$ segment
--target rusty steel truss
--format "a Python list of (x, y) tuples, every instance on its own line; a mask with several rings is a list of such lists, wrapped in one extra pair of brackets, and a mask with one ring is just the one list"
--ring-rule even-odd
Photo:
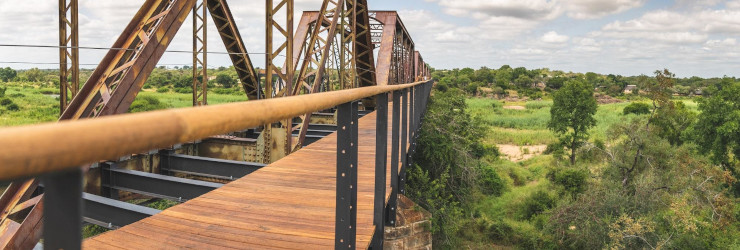
[(77, 93), (79, 89), (79, 52), (78, 11), (78, 0), (59, 0), (59, 44), (60, 66), (59, 74), (60, 86), (60, 114), (65, 110), (70, 101)]
[[(193, 106), (207, 105), (207, 16), (210, 15), (223, 42), (243, 88), (249, 100), (273, 98), (370, 86), (400, 84), (429, 79), (429, 70), (406, 29), (395, 11), (369, 11), (366, 0), (324, 0), (319, 11), (304, 12), (295, 31), (293, 25), (294, 0), (266, 0), (266, 55), (265, 78), (262, 82), (253, 65), (226, 0), (146, 0), (83, 86), (79, 89), (78, 24), (78, 0), (59, 0), (60, 81), (60, 120), (73, 120), (126, 113), (152, 71), (188, 15), (193, 13)], [(43, 203), (43, 195), (37, 192), (37, 179), (12, 182), (0, 198), (0, 248), (29, 248), (36, 244), (41, 236)], [(259, 158), (265, 163), (273, 162), (303, 146), (312, 114), (308, 113), (295, 118), (263, 126), (258, 143)], [(366, 109), (374, 109), (374, 97), (361, 100)], [(74, 145), (61, 145), (60, 149), (74, 155)], [(110, 127), (111, 130), (125, 130), (125, 127)], [(276, 19), (284, 13), (285, 20)], [(263, 112), (257, 109), (246, 112)]]

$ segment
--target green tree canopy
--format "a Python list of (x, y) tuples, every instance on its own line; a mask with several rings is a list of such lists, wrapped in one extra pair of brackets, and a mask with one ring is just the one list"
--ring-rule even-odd
[(576, 149), (580, 147), (589, 137), (588, 129), (596, 125), (596, 119), (593, 117), (597, 110), (598, 106), (593, 94), (593, 88), (591, 84), (578, 80), (571, 80), (566, 82), (564, 87), (553, 93), (553, 105), (551, 109), (551, 118), (548, 124), (548, 128), (559, 135), (561, 144), (572, 151), (570, 158), (571, 164), (575, 164), (576, 155)]
[(9, 67), (5, 67), (7, 68), (0, 68), (0, 80), (7, 82), (11, 80), (16, 77), (17, 73), (17, 72)]

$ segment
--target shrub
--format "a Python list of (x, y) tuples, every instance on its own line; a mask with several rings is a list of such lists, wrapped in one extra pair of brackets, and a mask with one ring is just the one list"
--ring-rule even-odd
[(20, 98), (25, 97), (25, 95), (21, 93), (12, 93), (14, 94), (10, 94), (9, 97), (14, 98)]
[(500, 155), (500, 153), (498, 149), (495, 145), (490, 145), (479, 143), (475, 143), (471, 144), (471, 151), (472, 155), (476, 158), (481, 158), (488, 155), (493, 156), (493, 158), (497, 159)]
[(523, 218), (528, 220), (534, 216), (540, 214), (545, 211), (554, 207), (556, 201), (551, 195), (544, 191), (538, 190), (524, 200), (522, 209), (520, 211)]
[(160, 102), (156, 97), (146, 95), (142, 95), (137, 97), (130, 107), (129, 112), (133, 113), (138, 112), (142, 112), (169, 108), (169, 106), (165, 104)]
[(505, 182), (492, 167), (485, 165), (480, 168), (479, 184), (481, 191), (485, 194), (490, 195), (499, 196), (505, 192), (507, 188)]
[(623, 114), (625, 115), (630, 114), (634, 114), (638, 115), (642, 114), (646, 114), (650, 113), (650, 106), (645, 103), (635, 102), (630, 104), (623, 109)]
[(160, 93), (164, 93), (169, 92), (169, 88), (165, 87), (162, 87), (158, 88), (156, 92)]
[(187, 87), (183, 87), (181, 88), (177, 88), (174, 90), (178, 93), (192, 93), (192, 89)]
[(543, 154), (550, 154), (557, 155), (555, 154), (563, 155), (564, 153), (564, 149), (561, 143), (559, 142), (554, 142), (549, 144), (548, 144)]
[(585, 190), (587, 182), (588, 174), (589, 173), (585, 170), (570, 168), (565, 169), (559, 168), (548, 173), (547, 177), (551, 180), (551, 182), (561, 187), (565, 193), (569, 194), (574, 197)]
[(17, 104), (13, 103), (12, 103), (7, 106), (7, 110), (12, 111), (16, 111), (20, 110), (19, 106)]
[(0, 85), (0, 97), (4, 97), (5, 95), (5, 93), (7, 89), (7, 87), (1, 87)]
[(11, 99), (7, 98), (4, 98), (0, 99), (0, 105), (5, 106), (7, 106), (14, 103), (13, 102)]

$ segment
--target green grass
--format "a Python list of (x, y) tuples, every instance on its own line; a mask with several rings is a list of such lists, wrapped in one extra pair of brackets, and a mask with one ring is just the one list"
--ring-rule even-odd
[(5, 96), (19, 106), (20, 110), (16, 111), (7, 110), (7, 107), (0, 107), (0, 126), (13, 126), (45, 122), (56, 121), (59, 114), (58, 104), (59, 105), (58, 95), (50, 94), (43, 94), (42, 92), (46, 93), (49, 89), (33, 88), (28, 88), (12, 86), (6, 90)]
[[(59, 101), (58, 96), (59, 90), (55, 88), (35, 86), (26, 84), (16, 84), (8, 86), (5, 96), (10, 99), (19, 106), (20, 110), (16, 111), (7, 110), (7, 107), (0, 106), (0, 127), (15, 126), (57, 121), (59, 114)], [(139, 93), (137, 97), (142, 96), (151, 96), (157, 98), (168, 107), (177, 108), (188, 107), (192, 106), (192, 94), (174, 93), (175, 92), (161, 93), (144, 91)], [(208, 103), (212, 105), (232, 102), (247, 101), (246, 95), (236, 95), (208, 93)]]
[[(160, 100), (160, 102), (164, 103), (171, 107), (175, 108), (190, 107), (192, 106), (192, 94), (188, 93), (176, 93), (172, 92), (162, 93), (152, 92), (146, 91), (148, 92), (141, 92), (136, 96), (150, 96), (155, 97)], [(226, 103), (243, 101), (247, 101), (246, 95), (234, 95), (222, 94), (208, 93), (208, 104), (211, 105)]]
[[(500, 101), (492, 99), (472, 98), (466, 101), (473, 116), (477, 116), (489, 127), (489, 131), (482, 140), (484, 143), (491, 144), (537, 145), (553, 143), (557, 141), (556, 136), (546, 128), (550, 117), (550, 107), (553, 101), (531, 101), (524, 103), (526, 110), (503, 109)], [(590, 130), (592, 140), (600, 139), (605, 141), (607, 130), (616, 123), (632, 119), (635, 115), (622, 115), (622, 110), (629, 102), (599, 105), (596, 115), (597, 125)], [(696, 111), (698, 105), (693, 100), (683, 100), (687, 107)]]
[(483, 143), (491, 145), (496, 144), (510, 144), (522, 146), (529, 145), (538, 145), (549, 144), (557, 141), (557, 139), (553, 133), (548, 130), (544, 129), (528, 130), (530, 129), (515, 129), (495, 127), (490, 127), (488, 132), (482, 140)]

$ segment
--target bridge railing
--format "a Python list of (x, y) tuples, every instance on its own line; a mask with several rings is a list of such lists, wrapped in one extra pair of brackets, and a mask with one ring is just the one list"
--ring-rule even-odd
[[(337, 175), (336, 248), (355, 248), (356, 213), (357, 203), (357, 100), (375, 96), (377, 100), (377, 139), (374, 221), (376, 228), (372, 247), (382, 249), (383, 225), (395, 223), (396, 194), (404, 192), (405, 169), (410, 158), (406, 151), (408, 142), (413, 153), (415, 146), (415, 139), (432, 85), (431, 80), (405, 84), (365, 87), (346, 90), (227, 104), (129, 114), (0, 129), (0, 145), (4, 146), (0, 153), (0, 183), (40, 176), (44, 188), (43, 225), (44, 246), (48, 249), (79, 249), (81, 244), (82, 202), (83, 165), (178, 144), (280, 121), (304, 114), (338, 106)], [(389, 92), (393, 97), (391, 172), (391, 200), (385, 205), (386, 183), (388, 100)], [(59, 147), (61, 142), (75, 147)]]

